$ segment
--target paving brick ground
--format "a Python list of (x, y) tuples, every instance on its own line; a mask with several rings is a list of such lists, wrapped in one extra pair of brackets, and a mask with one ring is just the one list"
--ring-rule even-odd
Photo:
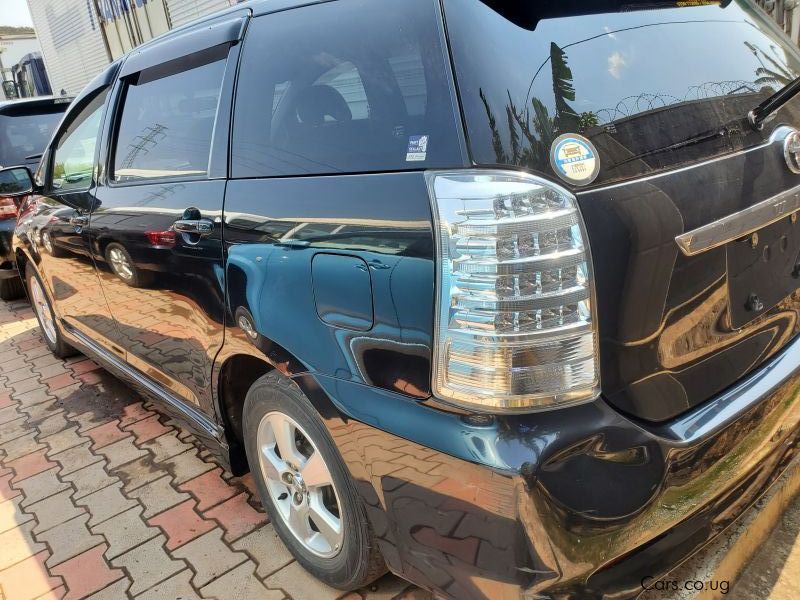
[[(211, 598), (229, 599), (336, 599), (344, 595), (316, 581), (294, 562), (276, 535), (256, 499), (250, 477), (236, 478), (216, 464), (212, 456), (187, 432), (94, 363), (81, 356), (62, 361), (53, 357), (41, 339), (35, 317), (25, 302), (0, 303), (0, 600), (67, 599), (116, 600), (126, 598), (161, 600)], [(425, 595), (396, 578), (388, 575), (370, 589), (347, 595), (348, 600), (368, 599), (421, 598)]]

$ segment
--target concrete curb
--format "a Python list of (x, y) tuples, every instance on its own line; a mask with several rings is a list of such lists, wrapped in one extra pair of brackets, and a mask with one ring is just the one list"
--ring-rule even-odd
[[(765, 542), (779, 522), (783, 513), (800, 491), (800, 457), (797, 457), (763, 497), (712, 543), (664, 578), (670, 581), (677, 581), (681, 589), (685, 582), (702, 582), (707, 585), (713, 582), (716, 589), (705, 589), (699, 592), (694, 590), (649, 590), (641, 595), (642, 599), (651, 600), (667, 598), (674, 600), (708, 600), (725, 598), (737, 579), (748, 565), (751, 558)], [(727, 586), (720, 590), (720, 583)]]

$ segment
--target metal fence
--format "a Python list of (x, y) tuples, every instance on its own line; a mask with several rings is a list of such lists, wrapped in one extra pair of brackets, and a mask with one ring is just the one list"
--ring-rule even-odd
[(796, 44), (800, 44), (800, 0), (755, 0), (757, 4), (775, 19), (775, 20), (791, 38)]

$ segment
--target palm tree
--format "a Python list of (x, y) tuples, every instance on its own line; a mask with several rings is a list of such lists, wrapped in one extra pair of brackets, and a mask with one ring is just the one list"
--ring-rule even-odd
[[(762, 66), (756, 69), (756, 74), (758, 78), (755, 81), (756, 84), (765, 86), (770, 85), (774, 87), (784, 87), (793, 81), (797, 77), (788, 68), (786, 64), (781, 64), (774, 58), (752, 43), (745, 41), (746, 46), (760, 62)], [(759, 53), (769, 64), (769, 66), (759, 57)]]
[(551, 64), (555, 111), (555, 115), (551, 116), (547, 107), (539, 98), (532, 97), (530, 105), (521, 110), (517, 107), (508, 90), (508, 103), (505, 107), (511, 156), (507, 153), (498, 125), (497, 119), (484, 92), (480, 89), (480, 97), (487, 115), (488, 123), (490, 128), (495, 159), (498, 164), (513, 164), (535, 167), (549, 160), (549, 153), (553, 142), (561, 133), (572, 132), (583, 132), (599, 124), (599, 119), (594, 112), (576, 113), (569, 103), (575, 101), (576, 93), (573, 84), (573, 74), (568, 64), (567, 55), (560, 47), (553, 43), (551, 47), (549, 60)]
[(573, 74), (568, 64), (566, 53), (556, 43), (551, 43), (550, 57), (556, 113), (555, 118), (556, 128), (561, 132), (577, 131), (580, 117), (568, 103), (568, 101), (575, 101), (576, 95), (573, 83)]

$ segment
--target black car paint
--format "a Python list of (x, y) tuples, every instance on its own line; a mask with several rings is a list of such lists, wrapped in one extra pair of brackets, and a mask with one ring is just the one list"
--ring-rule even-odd
[[(790, 129), (778, 126), (768, 143), (703, 164), (630, 183), (580, 193), (578, 197), (591, 239), (596, 268), (602, 333), (601, 354), (604, 396), (621, 410), (656, 423), (677, 416), (721, 392), (774, 355), (800, 331), (800, 295), (793, 269), (800, 260), (800, 223), (787, 217), (777, 226), (781, 232), (771, 240), (766, 229), (760, 232), (757, 244), (749, 237), (692, 257), (683, 256), (674, 240), (677, 235), (717, 220), (800, 184), (798, 177), (786, 168), (783, 156), (784, 140)], [(758, 292), (766, 301), (769, 288), (781, 286), (769, 277), (774, 272), (794, 288), (758, 311), (746, 311), (747, 295)], [(736, 275), (755, 260), (757, 276), (736, 283)]]
[[(224, 181), (224, 169), (205, 181), (122, 187), (106, 186), (107, 142), (112, 122), (107, 114), (98, 150), (99, 178), (90, 193), (72, 198), (40, 193), (24, 205), (14, 241), (20, 265), (31, 261), (42, 273), (69, 341), (181, 417), (227, 462), (242, 466), (225, 387), (231, 383), (230, 365), (277, 369), (294, 380), (319, 411), (353, 476), (390, 569), (410, 580), (451, 598), (472, 598), (545, 595), (630, 596), (640, 593), (642, 576), (660, 576), (719, 533), (756, 500), (796, 454), (800, 419), (800, 352), (797, 341), (788, 343), (735, 385), (656, 424), (624, 416), (604, 397), (582, 406), (539, 414), (482, 416), (443, 405), (430, 395), (435, 260), (430, 206), (422, 172)], [(138, 222), (113, 217), (118, 208), (149, 198), (148, 226), (168, 228), (191, 205), (214, 218), (224, 189), (223, 232), (198, 249), (188, 243), (162, 249), (165, 263), (150, 288), (127, 288), (110, 273), (101, 252), (101, 239), (124, 239), (133, 257), (148, 256), (143, 237), (120, 222)], [(595, 255), (606, 273), (619, 272), (620, 257), (599, 243), (607, 226), (612, 232), (626, 209), (635, 217), (638, 203), (619, 201), (645, 190), (663, 201), (657, 207), (682, 206), (667, 172), (663, 181), (634, 182), (628, 187), (594, 190), (580, 196)], [(152, 301), (162, 307), (155, 321), (118, 323), (111, 295), (127, 295), (142, 313)], [(217, 126), (229, 127), (238, 45), (232, 47)], [(778, 323), (777, 333), (792, 336), (797, 307), (788, 301), (782, 312), (763, 317)], [(630, 292), (598, 279), (601, 312)], [(655, 236), (666, 253), (677, 254), (669, 222), (643, 236)], [(53, 254), (42, 249), (41, 231), (62, 230), (64, 241)], [(98, 78), (77, 101), (115, 82), (119, 63)], [(773, 165), (775, 175), (761, 192), (789, 188), (793, 179)], [(762, 164), (774, 145), (726, 159)], [(224, 166), (229, 141), (218, 135), (211, 163)], [(253, 3), (256, 14), (292, 8), (293, 2)], [(174, 359), (166, 363), (136, 343), (165, 350), (165, 340)], [(340, 297), (342, 287), (330, 283), (350, 276), (354, 298)], [(708, 272), (702, 264), (691, 280), (702, 291)], [(163, 332), (184, 318), (188, 337)], [(252, 317), (255, 337), (237, 325), (241, 315)], [(68, 219), (90, 213), (88, 225), (75, 228)], [(334, 271), (332, 277), (314, 277), (321, 263)], [(695, 188), (714, 165), (701, 165)], [(209, 20), (170, 35), (202, 29)], [(694, 221), (700, 225), (716, 215), (702, 214)], [(365, 265), (372, 297), (364, 290)], [(470, 166), (468, 161), (454, 160), (453, 168)], [(732, 209), (720, 203), (716, 217)], [(605, 386), (615, 381), (604, 369)], [(647, 194), (635, 198), (647, 208)]]

